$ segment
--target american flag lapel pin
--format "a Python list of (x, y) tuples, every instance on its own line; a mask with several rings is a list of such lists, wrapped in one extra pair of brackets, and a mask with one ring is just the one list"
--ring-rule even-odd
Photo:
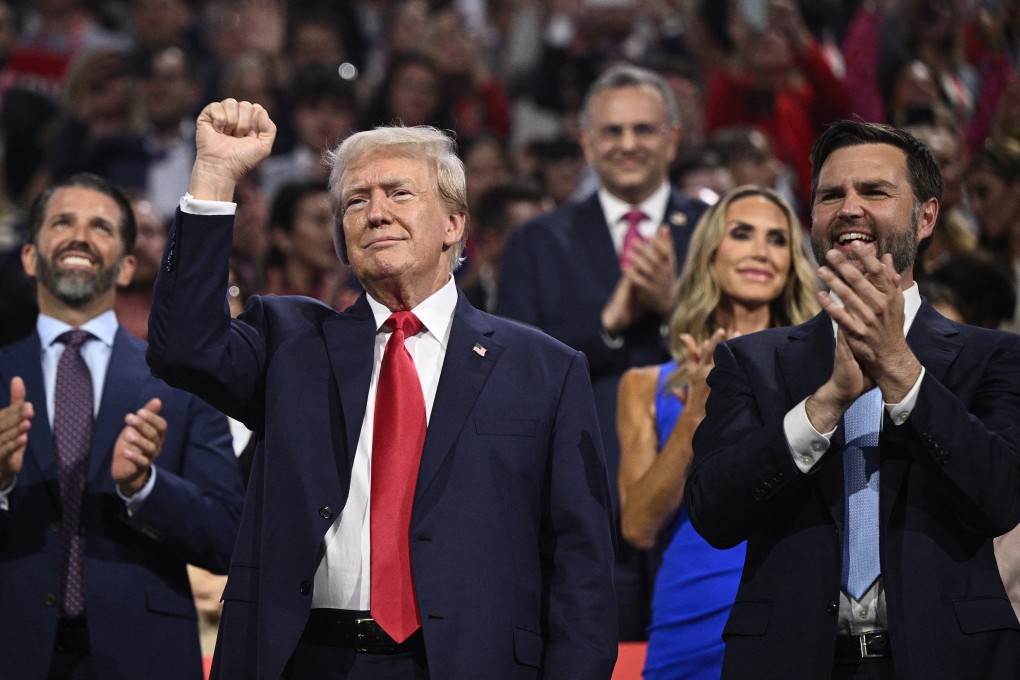
[(475, 343), (473, 347), (473, 351), (481, 357), (483, 357), (486, 355), (487, 349), (478, 343)]

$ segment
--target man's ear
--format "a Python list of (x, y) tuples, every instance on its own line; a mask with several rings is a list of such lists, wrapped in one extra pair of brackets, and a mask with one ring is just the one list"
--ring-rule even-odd
[(22, 247), (21, 258), (23, 268), (27, 276), (34, 279), (37, 276), (36, 267), (37, 254), (36, 247), (33, 243), (27, 243)]
[(120, 262), (120, 269), (118, 273), (116, 282), (118, 287), (125, 287), (130, 284), (135, 270), (137, 261), (134, 255), (128, 254), (123, 257)]
[(444, 245), (448, 247), (452, 246), (459, 242), (463, 236), (467, 225), (467, 214), (463, 210), (449, 214), (446, 224), (446, 230), (444, 236)]
[(917, 239), (919, 244), (924, 239), (929, 237), (933, 233), (937, 220), (939, 209), (938, 199), (930, 198), (921, 207), (917, 228)]

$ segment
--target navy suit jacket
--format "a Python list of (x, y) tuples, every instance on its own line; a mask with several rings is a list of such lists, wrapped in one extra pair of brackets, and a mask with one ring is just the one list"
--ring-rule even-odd
[[(617, 644), (612, 576), (613, 540), (607, 475), (584, 356), (533, 330), (481, 313), (459, 298), (421, 460), (411, 521), (411, 561), (430, 674), (443, 680), (570, 678), (589, 680), (611, 677)], [(240, 318), (230, 321), (224, 302), (232, 218), (178, 214), (156, 289), (149, 331), (149, 361), (155, 373), (200, 395), (256, 430), (257, 443), (239, 539), (228, 578), (212, 676), (223, 678), (278, 678), (296, 647), (310, 612), (314, 576), (323, 554), (323, 537), (344, 507), (369, 390), (376, 326), (365, 297), (341, 314), (307, 297), (253, 297)]]
[[(617, 496), (616, 479), (619, 462), (619, 446), (616, 428), (616, 407), (619, 378), (627, 368), (659, 364), (669, 359), (670, 355), (662, 326), (669, 321), (649, 311), (622, 334), (622, 345), (614, 348), (607, 345), (601, 331), (601, 312), (622, 276), (617, 255), (597, 193), (582, 201), (565, 205), (522, 226), (513, 233), (503, 256), (495, 313), (539, 328), (567, 345), (584, 353), (589, 364), (614, 500)], [(687, 255), (689, 239), (706, 205), (673, 190), (670, 195), (665, 220), (672, 232), (679, 272)]]
[[(235, 539), (244, 496), (226, 418), (190, 394), (172, 388), (150, 375), (144, 356), (144, 344), (120, 328), (115, 337), (89, 456), (82, 515), (85, 610), (95, 669), (101, 679), (137, 678), (175, 680), (203, 677), (196, 613), (186, 571), (188, 563), (224, 574)], [(12, 678), (44, 678), (52, 655), (59, 609), (62, 532), (57, 470), (41, 367), (41, 342), (36, 332), (0, 351), (0, 403), (8, 404), (11, 377), (22, 376), (34, 412), (23, 466), (10, 497), (9, 511), (0, 513), (0, 676)], [(113, 444), (125, 425), (124, 416), (137, 410), (153, 397), (159, 397), (168, 427), (153, 489), (138, 511), (129, 518), (110, 474)]]
[[(915, 407), (906, 423), (896, 426), (886, 414), (881, 435), (880, 526), (881, 562), (896, 678), (955, 679), (1020, 678), (1020, 626), (1006, 596), (993, 555), (992, 539), (1020, 522), (1020, 336), (952, 323), (924, 301), (906, 338), (925, 370)], [(723, 634), (727, 644), (723, 678), (826, 678), (831, 672), (837, 626), (844, 506), (841, 426), (817, 466), (808, 475), (796, 468), (783, 431), (783, 416), (831, 376), (835, 346), (831, 320), (823, 313), (799, 327), (768, 330), (724, 343), (717, 349), (706, 416), (694, 439), (695, 458), (685, 492), (692, 524), (713, 546), (727, 548), (747, 539), (746, 562), (735, 602)]]

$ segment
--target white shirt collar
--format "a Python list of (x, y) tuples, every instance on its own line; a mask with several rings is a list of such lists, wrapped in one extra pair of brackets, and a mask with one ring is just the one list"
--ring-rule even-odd
[[(108, 347), (112, 347), (119, 324), (114, 311), (110, 309), (94, 317), (79, 327), (89, 332)], [(36, 328), (41, 340), (41, 344), (45, 348), (53, 344), (62, 333), (76, 328), (51, 316), (40, 313), (37, 319)]]
[[(919, 310), (921, 303), (921, 298), (917, 284), (914, 282), (911, 287), (903, 291), (904, 303), (904, 336), (908, 333)], [(842, 302), (834, 292), (829, 291), (830, 296), (838, 305), (842, 307)], [(836, 333), (836, 325), (833, 321), (833, 332)]]
[[(411, 310), (423, 324), (427, 332), (440, 342), (445, 350), (448, 341), (450, 329), (458, 298), (457, 288), (452, 274), (446, 284)], [(373, 314), (377, 329), (382, 329), (383, 325), (392, 313), (387, 307), (374, 299), (371, 295), (367, 295), (367, 299)]]
[[(664, 221), (670, 194), (670, 184), (666, 180), (654, 192), (637, 206), (650, 218), (643, 223), (654, 225), (650, 232), (654, 233)], [(626, 202), (613, 195), (604, 187), (599, 189), (597, 194), (608, 225), (612, 228), (618, 226), (631, 207), (632, 204)]]

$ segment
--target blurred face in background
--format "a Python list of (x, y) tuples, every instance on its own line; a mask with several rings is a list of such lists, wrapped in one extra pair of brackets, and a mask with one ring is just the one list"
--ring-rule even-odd
[(167, 234), (162, 221), (152, 203), (143, 199), (132, 201), (132, 207), (137, 227), (137, 232), (134, 249), (136, 264), (134, 275), (131, 280), (131, 285), (137, 287), (151, 287), (156, 278), (167, 241)]
[(1020, 182), (1010, 184), (996, 174), (983, 169), (974, 169), (968, 175), (966, 185), (970, 207), (980, 223), (980, 228), (989, 239), (997, 239), (1008, 235), (1011, 229), (1020, 228), (1017, 222), (1020, 218)]
[(669, 166), (675, 157), (681, 129), (668, 124), (666, 105), (660, 92), (648, 84), (603, 90), (595, 95), (590, 102), (590, 122), (588, 130), (582, 131), (581, 142), (587, 160), (599, 177), (601, 183), (613, 196), (632, 204), (639, 203), (650, 195), (666, 180)]
[(391, 116), (407, 125), (425, 124), (434, 122), (440, 102), (440, 86), (438, 74), (423, 65), (415, 63), (409, 63), (404, 65), (392, 80), (388, 99)]

